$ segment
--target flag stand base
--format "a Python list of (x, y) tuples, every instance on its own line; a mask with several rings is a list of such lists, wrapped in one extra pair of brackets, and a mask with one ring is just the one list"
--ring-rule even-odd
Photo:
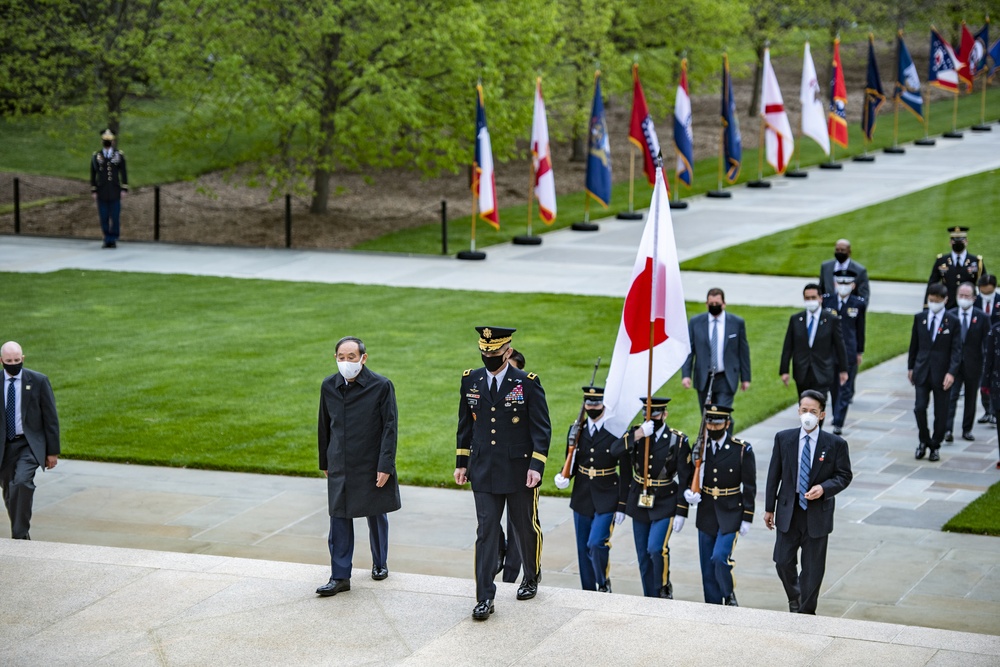
[(864, 154), (862, 155), (853, 156), (852, 161), (857, 162), (875, 162), (875, 155)]
[(829, 170), (840, 170), (844, 167), (841, 163), (833, 162), (828, 162), (826, 163), (820, 163), (819, 166), (820, 169)]
[(542, 238), (538, 236), (532, 236), (522, 235), (520, 236), (516, 236), (512, 238), (512, 243), (516, 245), (542, 245)]
[(796, 170), (786, 171), (784, 175), (787, 178), (808, 178), (808, 173), (804, 171)]
[(598, 231), (600, 227), (596, 224), (590, 223), (573, 223), (570, 228), (575, 231), (592, 232)]
[(456, 258), (462, 260), (486, 260), (486, 255), (484, 252), (476, 251), (461, 251), (457, 253)]
[(673, 210), (680, 210), (688, 208), (688, 202), (684, 201), (669, 201), (669, 208)]
[(723, 190), (707, 191), (706, 193), (706, 197), (711, 198), (726, 199), (732, 197), (732, 193), (728, 191)]
[(921, 146), (936, 146), (936, 140), (929, 138), (924, 138), (920, 139), (914, 141), (914, 145)]
[(887, 147), (883, 149), (883, 152), (887, 154), (905, 154), (905, 149), (897, 146)]
[(616, 219), (623, 220), (630, 220), (634, 221), (639, 220), (643, 220), (644, 217), (642, 213), (634, 212), (621, 212), (616, 215)]
[(970, 129), (975, 132), (992, 132), (992, 127), (988, 125), (973, 125)]
[(750, 181), (746, 183), (748, 188), (761, 189), (766, 189), (771, 188), (771, 183), (767, 181), (762, 180), (758, 180)]
[(942, 137), (952, 139), (963, 139), (963, 132), (951, 131), (953, 132), (946, 132), (941, 135)]

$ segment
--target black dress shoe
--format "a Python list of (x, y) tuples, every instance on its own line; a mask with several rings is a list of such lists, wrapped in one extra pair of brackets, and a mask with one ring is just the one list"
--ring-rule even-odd
[(996, 415), (991, 415), (990, 418), (990, 422), (992, 425), (996, 425), (997, 423), (997, 419)]
[(947, 431), (945, 435), (944, 440), (946, 442), (953, 442), (954, 439), (951, 431)]
[(915, 459), (919, 460), (923, 459), (926, 453), (927, 447), (926, 443), (920, 443), (917, 447), (915, 453)]
[(789, 600), (788, 604), (790, 613), (798, 613), (800, 608), (799, 601), (797, 600)]
[(723, 606), (729, 606), (738, 607), (739, 605), (736, 598), (735, 593), (733, 593), (723, 599)]
[(937, 448), (933, 448), (930, 452), (928, 459), (929, 461), (934, 462), (939, 461), (940, 459), (939, 453)]
[(389, 572), (386, 566), (379, 567), (377, 566), (373, 566), (371, 575), (373, 580), (383, 580), (387, 578), (389, 574)]
[(975, 438), (971, 431), (965, 431), (967, 432), (963, 432), (962, 436), (963, 440), (970, 441), (975, 441)]
[(605, 593), (611, 593), (612, 591), (610, 581), (608, 579), (604, 585), (599, 585), (596, 592)]
[(333, 596), (339, 593), (349, 591), (350, 589), (350, 579), (336, 579), (331, 577), (328, 583), (316, 589), (316, 593), (320, 596), (324, 597)]
[(990, 422), (990, 416), (989, 414), (985, 414), (977, 420), (977, 423), (982, 424), (989, 424)]
[(472, 613), (472, 617), (474, 620), (483, 621), (488, 619), (495, 610), (492, 598), (478, 602)]
[(519, 600), (528, 600), (533, 598), (537, 595), (538, 581), (536, 580), (529, 581), (523, 581), (517, 590), (516, 599)]
[(834, 426), (833, 429), (833, 434), (838, 435), (842, 435), (842, 428), (839, 426)]
[(668, 583), (660, 589), (659, 594), (659, 598), (669, 599), (673, 600), (672, 589), (672, 583), (668, 581)]

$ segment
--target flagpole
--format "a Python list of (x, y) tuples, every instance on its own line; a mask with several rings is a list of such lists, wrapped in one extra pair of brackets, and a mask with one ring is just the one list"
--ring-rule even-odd
[(725, 127), (720, 128), (719, 155), (718, 169), (717, 190), (706, 192), (706, 197), (713, 198), (731, 198), (732, 193), (723, 189), (724, 159), (724, 143)]
[(896, 77), (897, 81), (894, 87), (894, 120), (893, 143), (891, 147), (884, 148), (883, 152), (887, 154), (904, 154), (906, 150), (898, 146), (898, 130), (899, 108), (900, 99), (902, 90), (900, 85), (899, 76), (899, 63), (901, 55), (902, 43), (902, 30), (898, 30), (897, 34), (896, 53), (896, 67), (897, 73)]
[(808, 178), (808, 173), (800, 170), (800, 148), (803, 136), (800, 123), (800, 128), (796, 136), (796, 142), (794, 147), (795, 157), (795, 170), (786, 170), (785, 177), (790, 178)]
[[(760, 124), (760, 136), (758, 154), (758, 177), (756, 180), (747, 182), (747, 188), (766, 189), (771, 188), (771, 182), (763, 180), (762, 176), (764, 155), (765, 151), (766, 120), (761, 115)], [(764, 77), (762, 75), (762, 85)]]
[(629, 213), (633, 212), (634, 208), (633, 204), (634, 200), (634, 170), (635, 146), (630, 144), (630, 178), (629, 201)]
[(922, 95), (924, 115), (925, 134), (924, 138), (915, 140), (913, 145), (922, 146), (934, 146), (937, 140), (929, 138), (929, 119), (931, 106), (930, 97), (930, 87), (929, 86), (925, 89), (922, 87)]
[(953, 99), (953, 127), (952, 131), (941, 134), (944, 138), (955, 139), (963, 139), (963, 133), (958, 131), (957, 128), (958, 100), (961, 83), (960, 81), (956, 87)]
[[(658, 189), (654, 183), (654, 204), (652, 213), (653, 231), (653, 252), (650, 281), (649, 341), (647, 379), (646, 406), (646, 420), (649, 421), (651, 417), (651, 403), (655, 334), (656, 299), (658, 292), (658, 255), (659, 217), (658, 213), (661, 203)], [(645, 443), (643, 478), (643, 496), (648, 496), (649, 478), (650, 437), (646, 436)], [(663, 177), (662, 170), (662, 154), (655, 158), (657, 166), (656, 182)]]
[(540, 245), (542, 242), (542, 237), (533, 235), (532, 218), (533, 218), (534, 200), (533, 196), (535, 183), (535, 174), (534, 159), (529, 159), (529, 196), (528, 203), (526, 236), (516, 236), (512, 238), (512, 243), (518, 245)]
[(668, 196), (669, 206), (672, 210), (680, 209), (688, 209), (688, 202), (679, 200), (679, 175), (675, 169), (675, 187), (672, 201)]

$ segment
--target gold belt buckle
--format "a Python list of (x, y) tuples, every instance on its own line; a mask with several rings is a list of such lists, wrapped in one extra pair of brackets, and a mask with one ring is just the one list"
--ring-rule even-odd
[(638, 502), (638, 506), (645, 508), (649, 508), (653, 507), (654, 500), (654, 496), (651, 494), (645, 492), (639, 495)]
[(719, 488), (717, 487), (713, 487), (712, 492), (713, 499), (718, 499), (719, 495)]
[(595, 470), (594, 468), (590, 468), (588, 472), (588, 475), (591, 480), (594, 479), (595, 475)]

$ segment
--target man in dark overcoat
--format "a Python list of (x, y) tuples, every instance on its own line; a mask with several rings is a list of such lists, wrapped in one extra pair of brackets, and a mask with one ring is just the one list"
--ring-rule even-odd
[(388, 524), (387, 513), (400, 509), (401, 505), (395, 463), (397, 444), (397, 409), (394, 389), (390, 380), (369, 370), (366, 365), (367, 355), (364, 343), (356, 337), (344, 337), (336, 345), (338, 372), (322, 382), (318, 424), (319, 467), (327, 477), (330, 524), (329, 543), (332, 565), (332, 575), (328, 583), (316, 589), (319, 596), (330, 596), (349, 590), (354, 548), (353, 518), (367, 517), (373, 565), (372, 579), (381, 580), (387, 578)]

